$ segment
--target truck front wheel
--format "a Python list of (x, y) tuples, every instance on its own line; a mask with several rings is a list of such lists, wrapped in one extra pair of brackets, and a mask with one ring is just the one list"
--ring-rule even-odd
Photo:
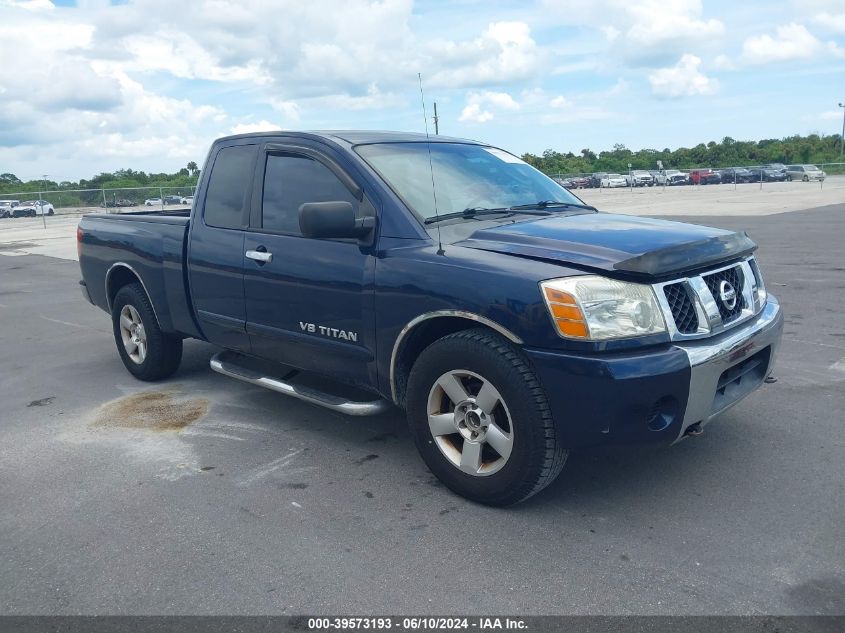
[(148, 381), (155, 381), (167, 378), (177, 370), (182, 358), (182, 338), (162, 333), (149, 300), (141, 284), (133, 283), (122, 287), (117, 293), (112, 303), (112, 314), (114, 337), (120, 357), (128, 371), (141, 380)]
[(452, 334), (436, 341), (422, 352), (412, 368), (407, 391), (407, 410), (410, 426), (420, 453), (427, 466), (445, 485), (458, 494), (478, 502), (495, 506), (508, 506), (524, 500), (540, 491), (557, 477), (568, 455), (561, 445), (544, 391), (528, 363), (517, 349), (501, 336), (488, 330), (470, 329)]

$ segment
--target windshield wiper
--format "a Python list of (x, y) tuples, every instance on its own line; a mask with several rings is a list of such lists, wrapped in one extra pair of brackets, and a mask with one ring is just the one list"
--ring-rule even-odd
[(588, 205), (575, 203), (571, 203), (552, 200), (543, 200), (534, 203), (512, 206), (508, 209), (512, 211), (517, 210), (546, 209), (552, 207), (558, 208), (556, 207), (576, 208), (597, 211), (595, 207)]
[(517, 213), (532, 215), (550, 215), (551, 213), (539, 209), (534, 211), (534, 204), (524, 210), (518, 207), (484, 208), (486, 207), (471, 207), (458, 212), (452, 212), (442, 215), (426, 218), (424, 224), (431, 224), (445, 220), (458, 218), (469, 219), (482, 215), (503, 214), (506, 218)]

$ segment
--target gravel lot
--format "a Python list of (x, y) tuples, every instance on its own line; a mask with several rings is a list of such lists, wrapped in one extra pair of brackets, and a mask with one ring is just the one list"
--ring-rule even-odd
[[(124, 370), (115, 351), (108, 316), (81, 299), (70, 221), (56, 219), (46, 234), (31, 220), (15, 220), (16, 234), (1, 232), (0, 262), (0, 614), (499, 613), (528, 614), (845, 614), (845, 440), (841, 429), (845, 404), (845, 268), (845, 204), (783, 214), (709, 217), (689, 206), (690, 221), (745, 230), (761, 245), (760, 259), (769, 289), (781, 299), (786, 315), (785, 339), (775, 373), (779, 377), (707, 427), (704, 436), (662, 449), (603, 449), (574, 453), (558, 481), (528, 503), (504, 511), (465, 502), (439, 485), (420, 461), (399, 411), (371, 419), (350, 419), (213, 373), (207, 368), (214, 347), (189, 341), (181, 371), (165, 384), (138, 383)], [(626, 192), (590, 192), (609, 200)]]

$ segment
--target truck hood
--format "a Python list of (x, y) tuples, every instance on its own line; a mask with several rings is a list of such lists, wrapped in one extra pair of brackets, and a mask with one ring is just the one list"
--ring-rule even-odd
[(454, 245), (506, 254), (565, 263), (575, 266), (641, 277), (663, 277), (748, 255), (756, 249), (756, 244), (743, 233), (671, 221), (633, 216), (598, 213), (574, 215), (560, 215), (479, 230)]

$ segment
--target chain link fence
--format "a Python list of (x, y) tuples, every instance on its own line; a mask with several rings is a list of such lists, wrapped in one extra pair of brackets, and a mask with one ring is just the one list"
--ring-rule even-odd
[(36, 192), (0, 193), (0, 218), (42, 217), (46, 219), (52, 216), (82, 215), (97, 212), (116, 213), (174, 209), (192, 206), (195, 186), (184, 186), (180, 187), (148, 187), (105, 189), (65, 189)]

